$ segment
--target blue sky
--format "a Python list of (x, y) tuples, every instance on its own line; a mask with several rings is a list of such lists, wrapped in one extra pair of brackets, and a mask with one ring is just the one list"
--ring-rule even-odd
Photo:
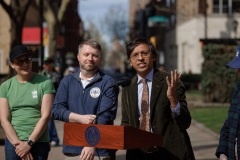
[[(88, 22), (86, 21), (89, 19), (90, 19), (96, 24), (99, 29), (101, 25), (98, 24), (100, 24), (100, 20), (103, 19), (103, 18), (105, 14), (109, 8), (109, 7), (114, 6), (121, 6), (122, 8), (126, 8), (127, 12), (128, 10), (128, 6), (129, 0), (79, 0), (79, 11), (80, 15), (84, 22)], [(84, 26), (85, 27), (87, 27), (87, 23), (85, 23)]]
[(79, 10), (80, 14), (84, 21), (85, 20), (91, 18), (94, 22), (98, 22), (98, 20), (102, 18), (107, 11), (109, 7), (113, 6), (122, 6), (122, 7), (127, 9), (128, 12), (128, 1), (130, 0), (79, 0)]

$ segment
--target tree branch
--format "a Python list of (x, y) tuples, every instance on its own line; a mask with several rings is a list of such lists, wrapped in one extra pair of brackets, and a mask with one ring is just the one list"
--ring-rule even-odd
[(8, 14), (11, 20), (15, 23), (17, 23), (17, 20), (13, 13), (13, 11), (11, 7), (9, 6), (11, 5), (7, 5), (3, 0), (0, 0), (0, 3), (4, 9)]
[(24, 1), (26, 2), (22, 5), (24, 6), (20, 8), (22, 8), (21, 12), (20, 23), (21, 21), (23, 25), (25, 20), (26, 14), (31, 3), (31, 0), (26, 0), (28, 1)]
[(61, 23), (65, 12), (68, 4), (69, 4), (70, 0), (63, 0), (61, 3), (60, 9), (59, 9), (57, 17), (59, 23)]

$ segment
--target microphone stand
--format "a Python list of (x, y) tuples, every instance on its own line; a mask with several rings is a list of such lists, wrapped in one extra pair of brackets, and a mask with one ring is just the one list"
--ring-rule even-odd
[[(98, 117), (99, 117), (104, 113), (108, 111), (113, 108), (114, 104), (115, 105), (117, 97), (114, 101), (111, 97), (110, 97), (106, 95), (106, 97), (110, 98), (113, 102), (112, 102), (111, 106), (101, 111), (97, 114), (95, 119), (94, 118), (93, 123), (95, 121), (95, 124), (98, 124)], [(116, 92), (118, 96), (119, 91), (119, 88), (116, 84), (116, 86), (114, 86), (115, 94)], [(103, 92), (103, 96), (105, 94), (108, 88)]]
[[(106, 95), (106, 97), (110, 98), (113, 102), (112, 102), (111, 106), (103, 110), (96, 115), (96, 118), (91, 122), (94, 123), (95, 121), (95, 124), (98, 124), (98, 117), (99, 117), (104, 113), (108, 111), (113, 108), (114, 104), (115, 105), (117, 97), (115, 100), (110, 97)], [(117, 92), (117, 96), (119, 92), (119, 88), (116, 84), (114, 87), (113, 85), (115, 92), (116, 94)], [(96, 148), (96, 150), (99, 160), (100, 160), (100, 157), (98, 152), (98, 148)], [(103, 93), (104, 96), (106, 92), (109, 88), (107, 88)], [(112, 87), (113, 86), (109, 87), (112, 88)]]

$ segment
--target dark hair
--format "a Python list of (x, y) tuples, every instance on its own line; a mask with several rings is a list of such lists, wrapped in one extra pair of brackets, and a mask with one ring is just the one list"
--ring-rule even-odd
[(101, 52), (101, 45), (96, 41), (92, 39), (90, 39), (82, 41), (78, 48), (78, 53), (80, 53), (82, 48), (83, 48), (84, 45), (88, 45), (95, 49), (99, 50), (100, 54)]
[(49, 64), (54, 63), (54, 59), (50, 57), (47, 57), (43, 59), (43, 63), (45, 64)]
[[(144, 38), (137, 38), (135, 39), (129, 43), (127, 44), (126, 49), (126, 53), (129, 60), (130, 58), (130, 56), (132, 52), (137, 46), (141, 44), (145, 44), (148, 45), (149, 49), (149, 52), (150, 50), (152, 56), (155, 58), (157, 58), (157, 53), (154, 46), (153, 45), (148, 39)], [(155, 68), (156, 66), (156, 61), (153, 62), (154, 66)]]

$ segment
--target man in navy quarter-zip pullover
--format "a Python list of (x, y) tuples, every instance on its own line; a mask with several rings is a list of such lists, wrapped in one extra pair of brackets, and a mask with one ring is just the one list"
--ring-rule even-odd
[[(63, 78), (59, 86), (53, 105), (52, 111), (52, 115), (54, 119), (59, 120), (66, 122), (72, 122), (76, 123), (89, 124), (93, 122), (97, 114), (102, 111), (110, 107), (113, 103), (113, 101), (117, 101), (118, 94), (114, 88), (110, 88), (109, 86), (113, 85), (115, 81), (109, 76), (100, 71), (99, 68), (101, 61), (101, 47), (97, 41), (91, 39), (82, 42), (79, 46), (77, 58), (79, 62), (80, 70)], [(99, 154), (100, 158), (105, 160), (110, 159), (114, 159), (109, 156), (111, 156), (110, 151), (106, 149), (99, 149), (97, 150), (93, 147), (83, 147), (63, 145), (63, 152), (65, 156), (65, 160), (73, 159), (89, 160), (98, 159), (97, 155)], [(117, 108), (117, 104), (116, 102), (112, 109), (99, 116), (97, 120), (98, 124), (113, 125), (113, 122), (116, 117)]]

